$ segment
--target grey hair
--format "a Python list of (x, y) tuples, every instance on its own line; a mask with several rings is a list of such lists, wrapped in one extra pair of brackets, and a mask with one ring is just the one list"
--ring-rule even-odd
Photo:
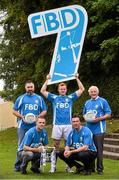
[(95, 89), (99, 95), (99, 90), (97, 86), (91, 86), (90, 88), (89, 86), (88, 92), (90, 93), (92, 89)]

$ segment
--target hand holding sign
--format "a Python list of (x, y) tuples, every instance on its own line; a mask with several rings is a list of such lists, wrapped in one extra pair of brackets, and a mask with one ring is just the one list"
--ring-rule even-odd
[(47, 80), (51, 79), (51, 77), (49, 73), (46, 77)]

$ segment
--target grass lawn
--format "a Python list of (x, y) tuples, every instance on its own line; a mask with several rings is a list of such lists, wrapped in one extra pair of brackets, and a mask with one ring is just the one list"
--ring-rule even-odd
[[(27, 170), (29, 174), (25, 175), (21, 175), (20, 172), (15, 172), (13, 171), (13, 167), (15, 159), (17, 146), (17, 141), (16, 130), (17, 129), (13, 128), (10, 129), (3, 131), (0, 132), (0, 179), (119, 179), (119, 161), (104, 159), (104, 168), (105, 166), (104, 174), (101, 176), (97, 175), (97, 173), (92, 173), (92, 175), (90, 176), (85, 176), (82, 174), (78, 175), (70, 173), (66, 173), (65, 170), (65, 165), (62, 160), (61, 162), (58, 158), (57, 168), (57, 172), (53, 174), (48, 173), (48, 172), (50, 168), (50, 164), (48, 162), (47, 165), (45, 168), (45, 171), (39, 175), (37, 175), (31, 172), (29, 168), (31, 167), (29, 165)], [(115, 121), (112, 121), (108, 122), (107, 126), (107, 130), (108, 132), (117, 131), (119, 130), (119, 120)], [(50, 137), (51, 131), (51, 126), (47, 126), (47, 128), (49, 136)], [(51, 138), (49, 138), (50, 144), (52, 144), (51, 139)]]

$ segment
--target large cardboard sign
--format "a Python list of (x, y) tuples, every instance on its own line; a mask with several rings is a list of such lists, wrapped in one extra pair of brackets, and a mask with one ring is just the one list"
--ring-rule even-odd
[(56, 43), (54, 48), (54, 52), (51, 64), (51, 66), (49, 74), (51, 75), (51, 79), (50, 79), (48, 84), (58, 83), (58, 82), (70, 80), (75, 78), (75, 74), (77, 73), (80, 61), (81, 54), (85, 35), (87, 26), (87, 22), (88, 20), (86, 11), (82, 6), (76, 5), (71, 5), (73, 6), (68, 6), (56, 9), (48, 10), (49, 11), (40, 12), (29, 15), (28, 20), (29, 27), (31, 35), (32, 38), (36, 38), (40, 37), (57, 33)]

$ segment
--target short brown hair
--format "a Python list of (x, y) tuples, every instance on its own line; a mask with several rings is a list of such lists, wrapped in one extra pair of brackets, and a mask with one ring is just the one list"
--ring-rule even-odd
[(72, 118), (79, 118), (80, 121), (80, 117), (79, 114), (74, 114), (73, 113)]
[(66, 83), (63, 82), (58, 84), (58, 88), (61, 86), (66, 86), (67, 87)]
[(29, 83), (33, 83), (33, 84), (35, 83), (31, 80), (27, 80), (25, 83), (25, 85)]

